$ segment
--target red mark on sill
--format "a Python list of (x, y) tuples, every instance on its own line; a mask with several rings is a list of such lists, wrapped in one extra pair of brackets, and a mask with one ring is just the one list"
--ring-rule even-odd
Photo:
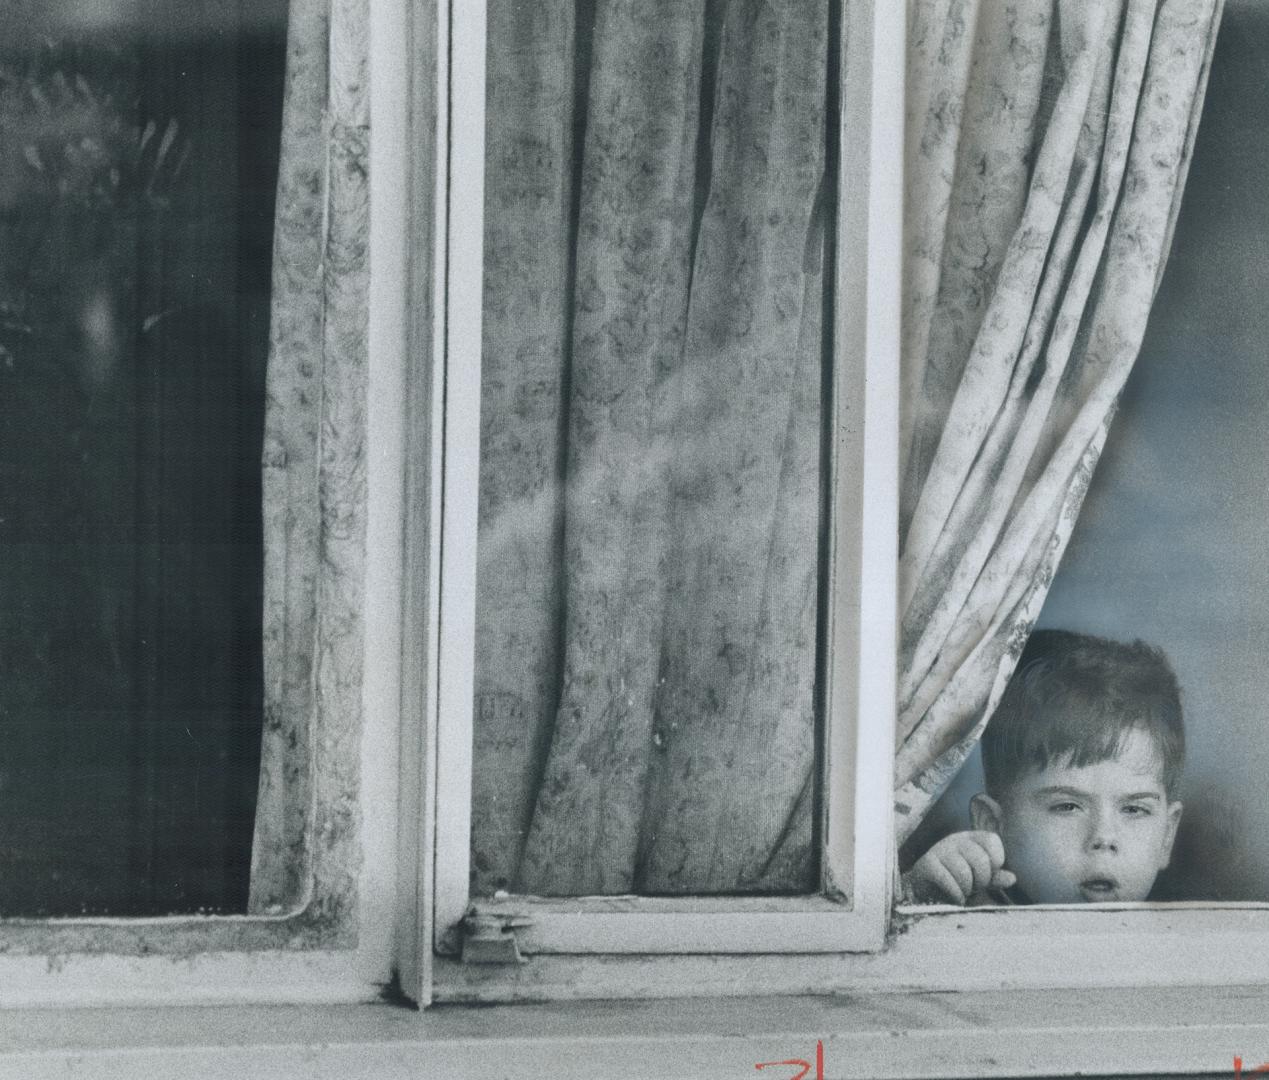
[[(756, 1063), (754, 1069), (761, 1070), (773, 1066), (785, 1066), (800, 1067), (800, 1071), (788, 1077), (787, 1080), (805, 1080), (812, 1067), (811, 1063), (803, 1059), (790, 1059), (786, 1060)], [(815, 1066), (815, 1080), (825, 1080), (824, 1050), (822, 1040), (818, 1040), (816, 1045)]]
[(1244, 1075), (1251, 1076), (1264, 1076), (1269, 1075), (1269, 1063), (1258, 1065), (1250, 1073), (1244, 1074), (1243, 1069), (1243, 1061), (1240, 1057), (1234, 1056), (1234, 1074), (1235, 1080), (1242, 1080)]

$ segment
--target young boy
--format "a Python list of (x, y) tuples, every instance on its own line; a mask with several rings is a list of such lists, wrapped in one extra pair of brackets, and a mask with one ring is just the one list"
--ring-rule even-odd
[(1184, 758), (1184, 737), (1179, 687), (1164, 653), (1139, 641), (1130, 644), (1064, 631), (1036, 631), (981, 738), (986, 791), (972, 797), (970, 808), (974, 831), (956, 833), (935, 844), (905, 876), (906, 890), (917, 903), (1070, 903), (1144, 900), (1169, 860), (1183, 805), (1176, 799)]

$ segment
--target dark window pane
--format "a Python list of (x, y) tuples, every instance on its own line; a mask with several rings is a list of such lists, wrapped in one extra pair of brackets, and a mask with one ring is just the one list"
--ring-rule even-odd
[(7, 39), (0, 49), (0, 915), (143, 914), (245, 910), (261, 726), (261, 451), (272, 229), (284, 56), (285, 2), (263, 0), (245, 20), (228, 0), (37, 5), (11, 0), (2, 6)]

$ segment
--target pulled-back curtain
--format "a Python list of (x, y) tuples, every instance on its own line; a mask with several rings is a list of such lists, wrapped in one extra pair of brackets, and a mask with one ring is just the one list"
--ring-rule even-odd
[(910, 4), (901, 515), (901, 635), (896, 807), (898, 839), (905, 839), (965, 760), (1011, 674), (1064, 550), (1128, 372), (1135, 360), (1168, 252), (1204, 91), (1222, 0), (919, 0)]
[(821, 436), (822, 191), (826, 153), (827, 1), (771, 4), (760, 0), (490, 0), (489, 86), (472, 882), (477, 896), (503, 888), (542, 894), (804, 891), (815, 885), (811, 824)]

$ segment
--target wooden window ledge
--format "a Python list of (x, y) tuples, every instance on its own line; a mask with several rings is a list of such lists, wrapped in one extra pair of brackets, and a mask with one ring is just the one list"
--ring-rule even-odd
[(882, 993), (849, 996), (526, 1004), (488, 1007), (444, 1006), (422, 1013), (394, 1005), (41, 1010), (0, 1011), (0, 1077), (40, 1080), (53, 1077), (302, 1080), (395, 1080), (409, 1077), (568, 1078), (733, 1080), (754, 1076), (792, 1080), (799, 1067), (786, 1065), (755, 1071), (757, 1063), (802, 1060), (815, 1064), (817, 1039), (824, 1043), (824, 1078), (1014, 1077), (1071, 1075), (1234, 1076), (1234, 1056), (1242, 1057), (1246, 1076), (1269, 1059), (1269, 988), (1205, 987), (1201, 988)]

